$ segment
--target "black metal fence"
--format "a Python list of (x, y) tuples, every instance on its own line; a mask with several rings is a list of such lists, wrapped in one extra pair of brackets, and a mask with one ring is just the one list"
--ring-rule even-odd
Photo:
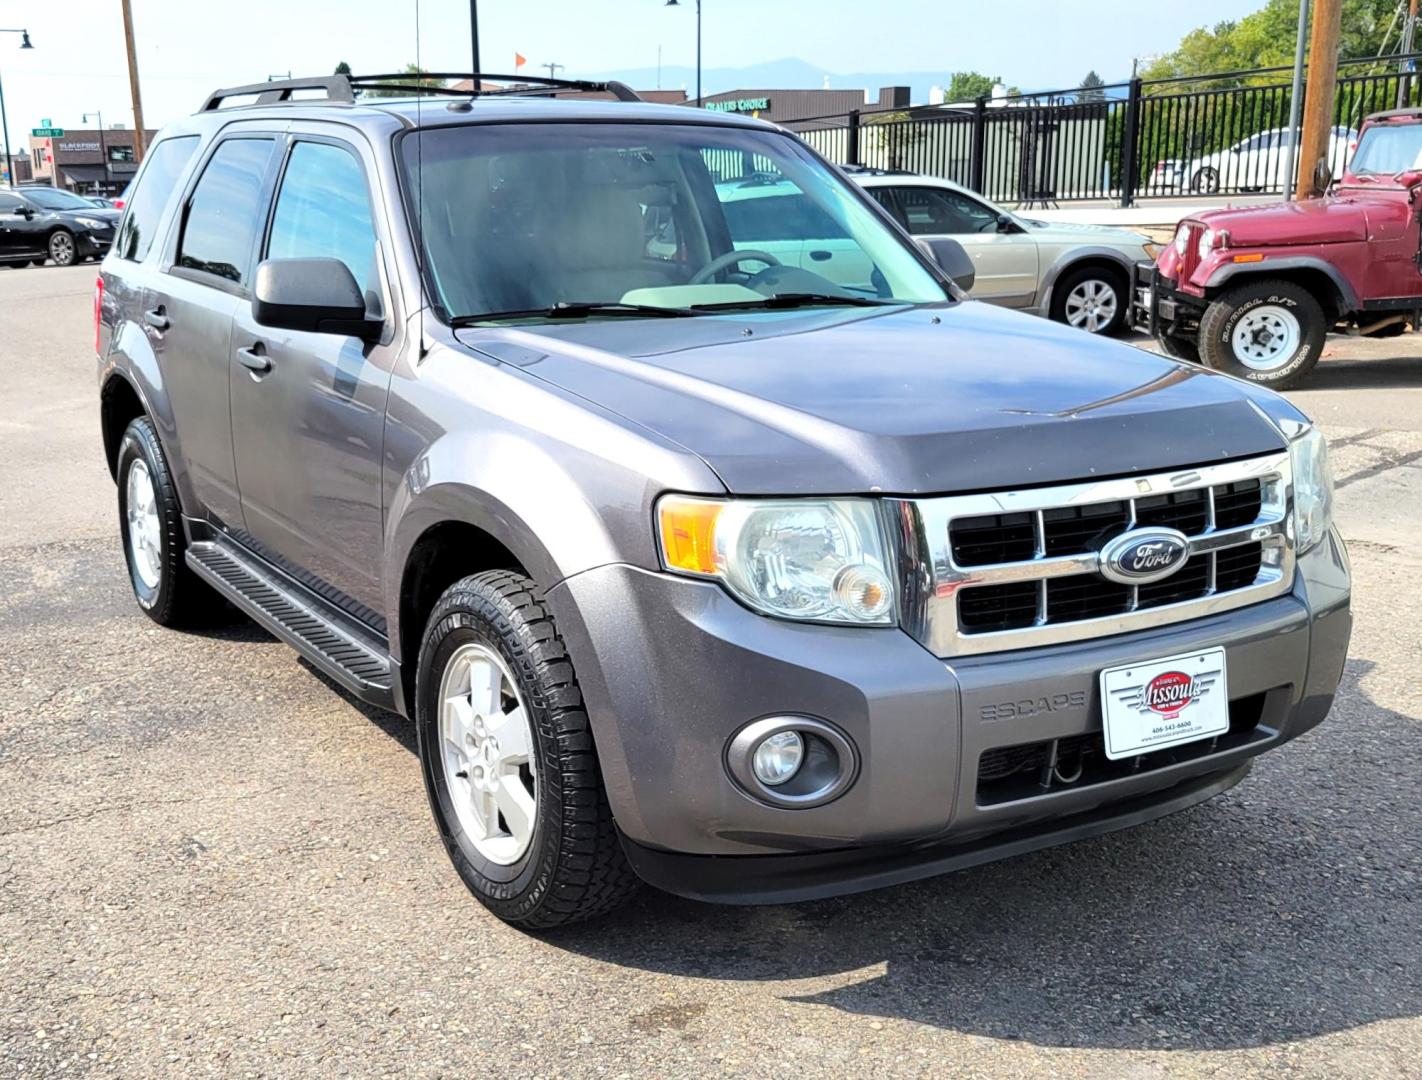
[[(1001, 202), (1030, 207), (1064, 201), (1111, 199), (1127, 207), (1139, 199), (1196, 194), (1282, 193), (1288, 183), (1291, 68), (1276, 68), (1154, 81), (1140, 80), (1094, 88), (979, 99), (970, 106), (914, 106), (899, 110), (868, 110), (779, 121), (836, 163), (909, 171), (946, 178)], [(1329, 156), (1334, 174), (1340, 173), (1366, 114), (1391, 108), (1422, 105), (1422, 70), (1414, 74), (1422, 53), (1340, 62)]]

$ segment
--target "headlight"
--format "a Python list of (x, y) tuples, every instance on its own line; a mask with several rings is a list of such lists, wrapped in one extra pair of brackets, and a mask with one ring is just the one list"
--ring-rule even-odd
[(75, 221), (79, 224), (87, 228), (101, 231), (109, 227), (109, 223), (97, 219), (86, 217), (76, 217)]
[(1202, 259), (1206, 256), (1213, 246), (1215, 238), (1214, 230), (1206, 229), (1201, 233), (1197, 247), (1197, 257)]
[(1178, 227), (1173, 244), (1177, 254), (1183, 258), (1187, 250), (1189, 234), (1189, 229), (1186, 224), (1182, 223)]
[(723, 500), (667, 495), (658, 502), (657, 518), (663, 562), (669, 571), (716, 579), (747, 606), (765, 614), (794, 620), (889, 626), (895, 621), (894, 589), (876, 502), (861, 499)]
[(1316, 429), (1310, 428), (1290, 443), (1290, 455), (1293, 477), (1296, 550), (1300, 555), (1321, 542), (1326, 535), (1331, 521), (1333, 486), (1325, 438)]

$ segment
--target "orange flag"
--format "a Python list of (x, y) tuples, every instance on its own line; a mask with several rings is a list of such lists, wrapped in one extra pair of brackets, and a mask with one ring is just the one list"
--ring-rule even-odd
[(527, 63), (526, 58), (515, 51), (515, 72), (522, 66)]

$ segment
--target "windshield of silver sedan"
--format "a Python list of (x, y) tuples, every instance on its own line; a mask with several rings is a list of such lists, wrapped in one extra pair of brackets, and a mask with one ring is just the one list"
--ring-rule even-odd
[(945, 289), (912, 250), (846, 182), (790, 137), (773, 132), (698, 124), (578, 124), (456, 125), (413, 132), (401, 141), (405, 198), (417, 208), (427, 280), (445, 317), (458, 325), (509, 320), (682, 317), (723, 311), (823, 306), (871, 306), (946, 301)]

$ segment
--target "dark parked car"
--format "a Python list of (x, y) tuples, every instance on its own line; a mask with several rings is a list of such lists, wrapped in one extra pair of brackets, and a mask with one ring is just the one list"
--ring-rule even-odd
[(71, 265), (83, 259), (101, 257), (112, 244), (120, 212), (95, 206), (87, 199), (53, 187), (21, 185), (17, 188), (0, 188), (0, 262), (12, 265), (39, 265), (47, 258), (61, 266)]
[[(464, 882), (497, 915), (520, 926), (548, 926), (606, 911), (642, 879), (678, 894), (737, 903), (792, 901), (882, 886), (1136, 824), (1203, 801), (1244, 779), (1253, 758), (1319, 725), (1332, 704), (1351, 632), (1349, 564), (1334, 526), (1324, 438), (1279, 395), (1192, 365), (965, 298), (972, 265), (955, 240), (916, 242), (868, 195), (792, 135), (754, 119), (666, 105), (459, 93), (432, 102), (355, 97), (383, 80), (334, 76), (221, 91), (154, 142), (96, 287), (96, 340), (104, 451), (115, 478), (126, 567), (140, 608), (166, 626), (232, 601), (352, 695), (411, 717), (438, 833)], [(795, 187), (807, 212), (783, 219), (785, 250), (817, 250), (816, 218), (835, 223), (837, 278), (755, 246), (732, 206), (736, 180)]]

